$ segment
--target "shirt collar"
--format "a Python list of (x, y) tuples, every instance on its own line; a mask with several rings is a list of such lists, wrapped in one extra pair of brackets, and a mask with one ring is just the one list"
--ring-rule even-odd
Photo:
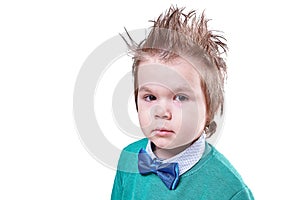
[[(175, 156), (168, 159), (162, 160), (163, 163), (166, 163), (177, 162), (179, 166), (179, 175), (181, 175), (193, 167), (201, 158), (205, 150), (205, 143), (206, 135), (207, 134), (203, 133), (200, 138), (196, 140), (193, 144), (183, 151)], [(152, 150), (151, 145), (151, 141), (149, 140), (147, 145), (146, 148), (147, 153), (149, 154), (152, 159), (160, 159), (156, 156)]]

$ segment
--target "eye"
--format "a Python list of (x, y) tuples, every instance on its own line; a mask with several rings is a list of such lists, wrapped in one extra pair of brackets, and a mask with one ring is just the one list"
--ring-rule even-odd
[(175, 95), (174, 100), (177, 101), (182, 102), (183, 101), (187, 101), (188, 99), (188, 97), (184, 95), (178, 94), (179, 95)]
[(146, 101), (149, 102), (153, 101), (157, 99), (154, 95), (146, 95), (142, 98)]

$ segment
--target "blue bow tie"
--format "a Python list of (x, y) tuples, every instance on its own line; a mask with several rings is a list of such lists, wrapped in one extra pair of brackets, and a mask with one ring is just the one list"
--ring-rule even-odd
[(145, 175), (147, 175), (151, 173), (155, 173), (164, 183), (170, 190), (174, 190), (178, 184), (179, 180), (179, 172), (178, 163), (162, 163), (162, 162), (155, 159), (152, 160), (150, 156), (148, 154), (144, 149), (139, 150), (138, 161), (138, 167), (140, 174)]

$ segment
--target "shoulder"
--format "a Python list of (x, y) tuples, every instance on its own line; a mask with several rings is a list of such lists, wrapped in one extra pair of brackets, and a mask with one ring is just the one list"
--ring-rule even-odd
[(140, 152), (138, 151), (142, 148), (145, 148), (148, 142), (148, 139), (146, 138), (142, 138), (144, 139), (141, 139), (137, 141), (130, 144), (123, 149), (123, 151), (134, 152)]
[[(238, 172), (225, 156), (221, 153), (213, 146), (208, 143), (207, 142), (206, 147), (205, 154), (199, 162), (203, 162), (202, 163), (198, 170), (197, 174), (201, 174), (201, 177), (205, 180), (204, 185), (208, 186), (212, 192), (209, 196), (223, 197), (220, 199), (229, 199), (234, 197), (234, 199), (240, 199), (237, 197), (244, 196), (242, 197), (248, 196), (252, 196), (251, 192), (246, 185)], [(243, 198), (246, 199), (253, 199), (251, 198)]]
[(225, 176), (229, 176), (227, 178), (231, 177), (229, 178), (235, 179), (240, 182), (243, 182), (241, 177), (237, 170), (234, 167), (227, 158), (214, 147), (212, 145), (208, 144), (211, 148), (212, 156), (209, 164), (215, 166), (215, 167), (217, 170), (215, 171), (218, 171)]
[(145, 138), (132, 143), (124, 148), (121, 153), (118, 164), (118, 171), (133, 173), (137, 173), (138, 171), (137, 164), (132, 164), (134, 163), (138, 163), (138, 154), (141, 148), (145, 148), (148, 142), (148, 140), (149, 139)]

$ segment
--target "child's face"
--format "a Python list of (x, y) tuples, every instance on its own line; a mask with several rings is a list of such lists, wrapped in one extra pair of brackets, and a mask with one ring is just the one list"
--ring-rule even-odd
[(201, 87), (199, 74), (190, 63), (180, 58), (178, 58), (173, 61), (168, 63), (163, 63), (154, 59), (140, 63), (137, 76), (138, 84), (138, 94), (137, 98), (139, 122), (143, 132), (147, 138), (153, 142), (158, 148), (167, 149), (173, 149), (191, 143), (201, 135), (206, 121), (206, 109), (205, 98)]

